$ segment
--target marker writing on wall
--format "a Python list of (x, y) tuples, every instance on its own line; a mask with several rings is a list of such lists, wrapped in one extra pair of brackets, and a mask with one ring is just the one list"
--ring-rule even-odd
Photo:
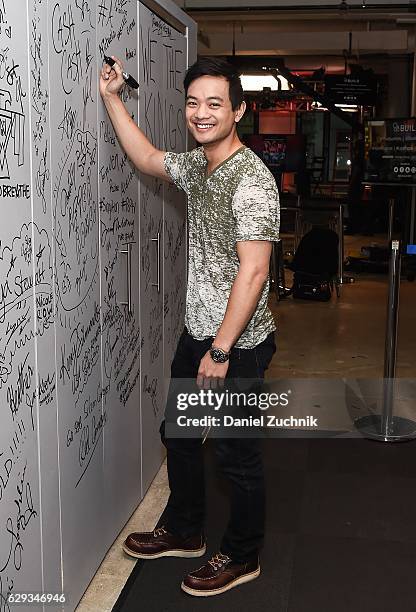
[[(123, 71), (122, 75), (126, 84), (130, 86), (131, 88), (138, 89), (139, 85), (135, 79), (128, 73)], [(104, 62), (108, 64), (109, 66), (113, 66), (116, 63), (115, 60), (108, 56), (104, 55)]]

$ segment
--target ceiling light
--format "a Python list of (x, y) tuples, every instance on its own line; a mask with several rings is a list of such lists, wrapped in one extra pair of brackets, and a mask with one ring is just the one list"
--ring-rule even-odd
[(270, 88), (271, 91), (285, 90), (289, 90), (289, 85), (287, 80), (283, 77), (279, 75), (278, 78), (280, 82), (280, 88), (279, 84), (274, 76), (269, 74), (241, 74), (241, 80), (242, 86), (244, 91), (263, 91), (264, 87)]
[(341, 104), (335, 104), (336, 107), (345, 112), (354, 112), (358, 111), (358, 107), (357, 105)]
[(314, 110), (325, 111), (329, 110), (325, 107), (319, 102), (315, 100), (311, 103), (311, 108)]

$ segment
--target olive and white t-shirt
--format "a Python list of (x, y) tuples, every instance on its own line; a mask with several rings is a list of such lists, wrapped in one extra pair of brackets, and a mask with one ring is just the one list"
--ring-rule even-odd
[[(277, 241), (279, 236), (279, 195), (274, 177), (258, 156), (249, 148), (241, 147), (207, 175), (207, 160), (201, 146), (189, 152), (181, 153), (166, 152), (164, 159), (165, 170), (176, 185), (185, 191), (188, 197), (188, 278), (186, 304), (185, 325), (192, 337), (198, 340), (215, 337), (224, 317), (231, 289), (239, 268), (239, 261), (236, 248), (238, 241), (258, 240)], [(267, 279), (254, 314), (236, 343), (236, 348), (253, 348), (263, 341), (270, 332), (276, 329), (272, 315), (267, 306), (269, 283)]]

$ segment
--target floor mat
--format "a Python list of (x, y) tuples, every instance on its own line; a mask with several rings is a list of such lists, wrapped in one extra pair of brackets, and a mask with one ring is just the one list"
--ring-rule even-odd
[(261, 574), (258, 579), (215, 597), (195, 598), (179, 589), (183, 576), (201, 565), (217, 551), (228, 517), (228, 499), (225, 485), (217, 471), (211, 439), (206, 446), (207, 522), (207, 554), (199, 559), (164, 558), (152, 561), (138, 561), (112, 612), (168, 612), (206, 610), (214, 612), (233, 609), (239, 612), (265, 611), (287, 612), (376, 612), (398, 610), (402, 612), (414, 612), (414, 569), (416, 565), (416, 442), (388, 444), (358, 439), (293, 439), (270, 439), (264, 441), (264, 459), (267, 489), (266, 539), (261, 555)]

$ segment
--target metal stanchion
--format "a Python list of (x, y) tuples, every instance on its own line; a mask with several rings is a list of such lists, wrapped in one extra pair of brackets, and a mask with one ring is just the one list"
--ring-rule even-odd
[(343, 206), (341, 203), (339, 206), (338, 228), (339, 232), (339, 241), (338, 245), (339, 249), (339, 272), (338, 270), (339, 283), (342, 284), (343, 282), (344, 245), (344, 235), (343, 212)]
[(338, 217), (338, 239), (339, 237), (338, 248), (339, 261), (338, 268), (338, 281), (340, 285), (347, 283), (352, 283), (356, 280), (352, 277), (348, 276), (344, 276), (344, 218), (343, 214), (344, 210), (343, 204), (339, 204)]
[(402, 441), (416, 438), (416, 422), (403, 417), (394, 416), (394, 397), (397, 342), (397, 334), (399, 303), (400, 275), (401, 264), (400, 247), (400, 241), (392, 241), (389, 271), (389, 286), (386, 329), (383, 390), (382, 409), (382, 415), (367, 415), (356, 420), (354, 424), (365, 437), (387, 442), (396, 441)]
[(395, 202), (394, 198), (390, 198), (389, 201), (389, 214), (388, 235), (388, 242), (390, 243), (392, 240), (393, 229), (394, 219), (394, 210)]
[(295, 223), (294, 244), (294, 251), (296, 252), (297, 248), (298, 248), (301, 237), (301, 223), (300, 225), (301, 210), (297, 208), (295, 210)]

